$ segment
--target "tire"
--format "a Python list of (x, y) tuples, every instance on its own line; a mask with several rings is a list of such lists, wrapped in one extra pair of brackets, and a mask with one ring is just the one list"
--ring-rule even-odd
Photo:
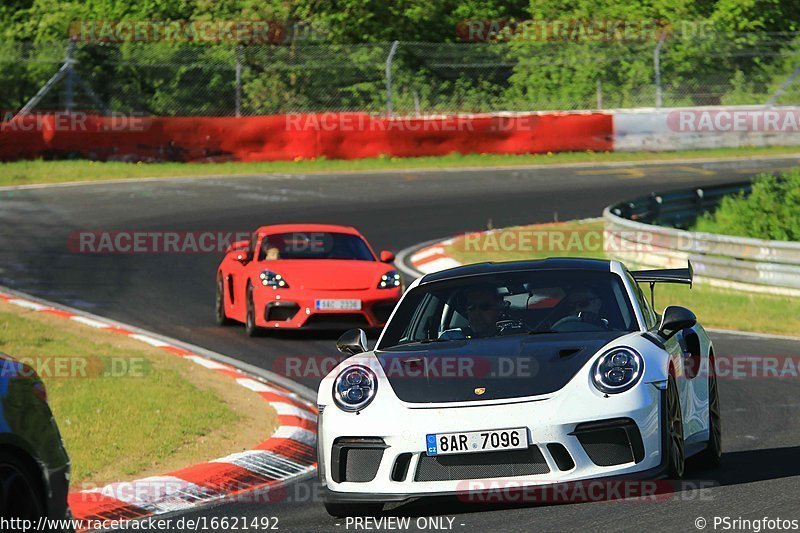
[(693, 462), (700, 468), (707, 469), (712, 469), (720, 466), (722, 451), (722, 436), (721, 411), (719, 398), (718, 383), (715, 368), (715, 361), (712, 353), (709, 358), (709, 439), (707, 447), (695, 457)]
[(667, 477), (670, 479), (681, 479), (685, 471), (685, 447), (683, 429), (682, 411), (680, 407), (679, 392), (673, 375), (670, 374), (666, 391), (667, 399), (667, 411), (663, 419), (663, 425), (662, 430), (666, 437), (666, 448), (665, 452), (667, 460)]
[(224, 281), (222, 276), (220, 275), (217, 280), (216, 288), (215, 307), (215, 321), (218, 326), (226, 326), (230, 325), (234, 322), (226, 316), (225, 309), (225, 300)]
[(255, 320), (255, 309), (252, 291), (252, 287), (248, 282), (246, 294), (246, 311), (245, 330), (248, 337), (258, 337), (263, 335), (263, 329), (257, 326)]
[(37, 472), (15, 455), (5, 452), (0, 452), (0, 515), (4, 518), (16, 518), (35, 521), (46, 515), (46, 504), (43, 497), (42, 482)]
[(340, 518), (363, 516), (367, 516), (372, 517), (380, 515), (384, 505), (380, 503), (336, 503), (324, 502), (325, 508), (329, 515), (333, 517)]

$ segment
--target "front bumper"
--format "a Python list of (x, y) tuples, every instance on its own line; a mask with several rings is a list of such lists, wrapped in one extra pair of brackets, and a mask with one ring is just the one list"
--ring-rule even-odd
[[(439, 408), (420, 408), (411, 404), (395, 405), (390, 412), (366, 409), (358, 415), (342, 412), (333, 405), (326, 406), (319, 419), (319, 471), (326, 502), (400, 502), (419, 497), (452, 496), (536, 487), (541, 488), (590, 480), (627, 480), (654, 479), (664, 476), (665, 466), (661, 452), (663, 447), (661, 425), (664, 400), (662, 391), (649, 383), (623, 394), (586, 403), (560, 396), (534, 401), (467, 407)], [(501, 476), (488, 465), (498, 462), (499, 452), (463, 454), (467, 465), (450, 463), (439, 469), (438, 459), (425, 456), (425, 436), (429, 433), (487, 430), (522, 426), (528, 429), (531, 457), (540, 457), (541, 463), (521, 475), (507, 475), (509, 470), (525, 470), (525, 465), (501, 466)], [(631, 450), (628, 461), (613, 453), (603, 456), (603, 439), (587, 439), (583, 428), (613, 428), (622, 426), (629, 428)], [(355, 438), (365, 440), (380, 439), (385, 445), (381, 454), (363, 455), (354, 454), (354, 458), (370, 459), (374, 473), (360, 464), (342, 468), (340, 448)], [(407, 462), (404, 475), (398, 475), (398, 466), (398, 462)], [(350, 481), (347, 476), (356, 477), (358, 481)]]
[[(254, 298), (256, 325), (263, 328), (278, 329), (295, 329), (300, 328), (319, 329), (382, 328), (401, 296), (400, 288), (391, 289), (345, 290), (338, 291), (295, 289), (291, 288), (285, 289), (262, 288), (254, 291)], [(316, 301), (321, 299), (342, 300), (360, 300), (361, 308), (357, 310), (320, 310), (316, 308)]]

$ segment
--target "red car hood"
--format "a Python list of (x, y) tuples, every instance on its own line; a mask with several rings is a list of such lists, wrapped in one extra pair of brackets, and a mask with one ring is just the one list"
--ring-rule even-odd
[(268, 261), (263, 263), (265, 269), (273, 270), (283, 276), (291, 288), (297, 288), (319, 290), (363, 290), (376, 287), (382, 272), (389, 269), (387, 264), (376, 261), (340, 260), (327, 260), (307, 259), (305, 260), (286, 260)]

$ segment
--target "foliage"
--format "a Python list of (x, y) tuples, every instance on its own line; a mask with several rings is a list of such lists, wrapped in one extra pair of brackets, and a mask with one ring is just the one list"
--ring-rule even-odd
[(714, 212), (706, 214), (697, 221), (695, 230), (723, 234), (771, 240), (800, 241), (800, 170), (793, 170), (779, 176), (761, 175), (754, 182), (750, 195), (740, 194), (724, 198), (720, 205)]

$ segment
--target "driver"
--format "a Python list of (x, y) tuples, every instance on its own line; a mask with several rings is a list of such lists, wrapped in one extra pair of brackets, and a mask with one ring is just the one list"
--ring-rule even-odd
[(569, 317), (575, 317), (581, 321), (595, 324), (607, 327), (608, 321), (600, 317), (600, 310), (602, 306), (602, 300), (594, 290), (589, 287), (583, 286), (578, 286), (572, 290), (566, 299), (567, 306), (570, 311)]
[(474, 337), (481, 338), (494, 336), (498, 333), (497, 323), (501, 316), (502, 304), (502, 299), (494, 286), (486, 284), (487, 285), (478, 285), (468, 288), (465, 292), (467, 317), (469, 325)]

